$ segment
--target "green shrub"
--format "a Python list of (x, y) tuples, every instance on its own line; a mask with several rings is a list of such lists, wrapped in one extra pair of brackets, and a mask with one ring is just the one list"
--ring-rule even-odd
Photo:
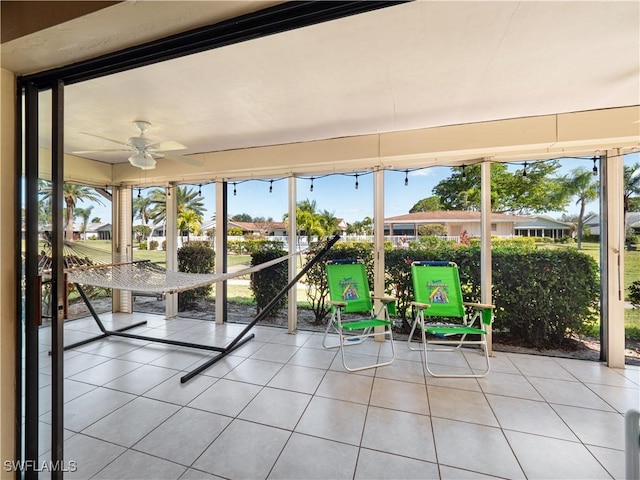
[(437, 248), (444, 245), (452, 245), (456, 241), (443, 239), (436, 236), (419, 236), (416, 240), (409, 243), (410, 248)]
[[(286, 260), (258, 271), (251, 274), (250, 287), (255, 299), (258, 313), (264, 309), (272, 300), (288, 283), (288, 269)], [(255, 266), (278, 258), (288, 254), (277, 245), (270, 242), (264, 242), (259, 250), (255, 251), (251, 254), (251, 265)], [(285, 295), (280, 300), (266, 316), (273, 317), (286, 307), (287, 303), (287, 296)]]
[(536, 247), (536, 242), (542, 241), (542, 243), (551, 243), (552, 239), (548, 237), (538, 238), (534, 237), (518, 236), (513, 237), (492, 237), (492, 245), (494, 248), (513, 247), (519, 247), (528, 250), (534, 250)]
[(418, 235), (423, 236), (447, 236), (447, 231), (444, 225), (436, 224), (427, 224), (425, 225), (420, 225), (418, 228)]
[(147, 250), (147, 243), (146, 241), (144, 242), (140, 242), (139, 245), (139, 249), (142, 250)]
[(599, 293), (598, 270), (596, 262), (590, 256), (574, 250), (540, 250), (523, 254), (512, 254), (500, 252), (493, 252), (493, 295), (496, 306), (494, 329), (504, 333), (511, 339), (535, 348), (560, 347), (572, 332), (581, 331), (584, 326), (597, 320)]
[[(182, 272), (191, 273), (213, 273), (215, 264), (215, 254), (213, 249), (205, 245), (193, 245), (189, 244), (178, 249), (177, 253), (178, 265), (178, 270)], [(211, 289), (211, 285), (191, 289), (178, 294), (178, 307), (179, 311), (183, 311), (187, 308), (192, 307), (196, 301), (207, 297)]]
[(267, 240), (257, 238), (259, 239), (231, 240), (227, 240), (227, 250), (235, 254), (251, 254), (266, 249), (283, 249), (283, 240), (280, 239), (276, 240)]
[(629, 287), (629, 292), (628, 296), (629, 300), (635, 308), (640, 308), (640, 280), (631, 283)]

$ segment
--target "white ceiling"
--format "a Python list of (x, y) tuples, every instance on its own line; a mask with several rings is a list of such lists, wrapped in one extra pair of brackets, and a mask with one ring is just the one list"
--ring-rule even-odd
[[(86, 132), (124, 141), (137, 133), (132, 121), (140, 119), (153, 123), (147, 135), (153, 140), (176, 140), (188, 146), (187, 154), (420, 128), (624, 106), (640, 104), (640, 2), (459, 2), (417, 1), (238, 44), (66, 87), (65, 92), (65, 152), (115, 147), (111, 143), (79, 133)], [(126, 162), (128, 154), (86, 154), (90, 158), (115, 163)], [(50, 112), (41, 112), (44, 145)], [(154, 22), (162, 23), (162, 5), (158, 5)], [(90, 23), (91, 15), (82, 18), (84, 30)], [(246, 2), (204, 2), (208, 4), (242, 4)], [(109, 31), (122, 34), (120, 27), (113, 25)], [(126, 34), (132, 27), (123, 19)], [(59, 43), (65, 43), (63, 31)]]

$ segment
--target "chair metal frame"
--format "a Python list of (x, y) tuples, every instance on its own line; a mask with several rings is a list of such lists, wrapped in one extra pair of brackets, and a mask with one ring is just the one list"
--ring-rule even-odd
[[(395, 360), (395, 350), (392, 331), (393, 323), (389, 315), (388, 306), (397, 299), (390, 296), (377, 297), (372, 295), (369, 289), (368, 280), (363, 262), (356, 259), (341, 259), (327, 262), (326, 273), (329, 284), (330, 302), (332, 309), (332, 315), (327, 325), (323, 339), (323, 347), (327, 349), (340, 348), (343, 366), (347, 371), (352, 372), (389, 365)], [(370, 337), (381, 337), (388, 336), (391, 344), (391, 351), (392, 355), (390, 360), (358, 367), (348, 367), (345, 355), (345, 347), (361, 344)], [(348, 287), (339, 295), (331, 288), (332, 280), (339, 276), (338, 270), (345, 270), (342, 266), (352, 266), (361, 265), (361, 277)], [(346, 320), (342, 318), (343, 313), (363, 313), (368, 312), (369, 317), (352, 320)], [(328, 344), (328, 338), (330, 331), (337, 333), (339, 342), (335, 344)], [(347, 290), (352, 287), (357, 290), (356, 298), (348, 298)], [(381, 301), (381, 305), (376, 313), (373, 300)], [(364, 285), (355, 285), (358, 283), (364, 283)]]
[[(478, 378), (486, 376), (490, 370), (490, 366), (486, 336), (486, 330), (483, 325), (489, 326), (492, 321), (494, 305), (477, 303), (465, 302), (463, 300), (457, 264), (445, 261), (418, 261), (412, 263), (412, 278), (415, 298), (423, 301), (412, 301), (411, 305), (417, 310), (408, 340), (408, 348), (414, 351), (423, 350), (425, 367), (429, 374), (435, 377), (449, 377)], [(485, 368), (482, 372), (469, 374), (435, 373), (430, 369), (428, 361), (428, 352), (462, 352), (461, 348), (466, 345), (478, 345), (484, 354)], [(430, 286), (419, 284), (419, 268), (442, 268), (445, 267), (453, 268), (453, 282), (445, 287), (454, 301), (450, 303), (442, 298), (438, 301), (426, 301), (425, 293), (432, 299), (438, 287), (436, 286), (431, 293), (422, 291)], [(425, 321), (425, 317), (439, 317), (460, 318), (462, 323), (430, 323)], [(422, 348), (412, 347), (412, 341), (417, 327), (421, 332)], [(481, 340), (467, 340), (467, 335), (479, 335)], [(435, 337), (434, 341), (429, 339), (430, 335)], [(447, 339), (454, 336), (459, 337), (455, 339)]]

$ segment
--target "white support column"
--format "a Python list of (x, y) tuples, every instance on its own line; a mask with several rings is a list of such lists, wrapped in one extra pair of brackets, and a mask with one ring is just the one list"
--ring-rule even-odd
[[(288, 243), (288, 253), (291, 254), (295, 253), (297, 249), (297, 240), (296, 236), (297, 228), (296, 210), (297, 204), (297, 179), (293, 175), (288, 178), (288, 216), (289, 220), (288, 233), (289, 242)], [(288, 300), (288, 333), (294, 333), (297, 328), (297, 284), (294, 284), (289, 291)], [(297, 264), (300, 258), (297, 256), (289, 258), (288, 264), (288, 279), (290, 283), (295, 277), (297, 273)]]
[[(384, 244), (384, 170), (379, 169), (374, 172), (374, 243), (373, 250), (374, 272), (374, 295), (378, 297), (384, 296), (385, 292), (385, 269)], [(374, 337), (376, 341), (384, 341), (385, 337), (381, 335)], [(376, 312), (380, 306), (380, 302), (376, 300)]]
[[(215, 232), (215, 252), (216, 256), (215, 267), (215, 274), (221, 274), (226, 273), (224, 267), (223, 256), (226, 255), (224, 237), (226, 233), (225, 224), (226, 218), (224, 205), (226, 201), (226, 191), (221, 181), (216, 184), (216, 209)], [(225, 295), (224, 282), (216, 282), (215, 305), (215, 324), (224, 324), (226, 303)]]
[[(491, 243), (491, 216), (492, 212), (491, 201), (491, 163), (485, 160), (481, 165), (481, 258), (480, 262), (481, 278), (481, 303), (492, 304), (492, 266)], [(491, 327), (487, 325), (487, 343), (489, 355), (492, 355), (492, 334)]]
[[(112, 216), (113, 222), (112, 231), (113, 235), (112, 240), (112, 258), (115, 263), (126, 262), (130, 262), (133, 260), (132, 249), (132, 192), (130, 187), (114, 187), (112, 194)], [(133, 313), (133, 300), (131, 291), (114, 289), (112, 295), (112, 308), (113, 312)]]
[[(166, 197), (165, 208), (166, 206), (165, 221), (166, 249), (166, 268), (169, 270), (178, 270), (177, 254), (177, 242), (178, 238), (177, 221), (177, 201), (176, 187), (172, 185), (166, 186)], [(166, 318), (171, 318), (177, 316), (178, 310), (178, 294), (166, 294), (165, 311)]]
[(603, 337), (600, 344), (609, 367), (624, 368), (625, 363), (624, 300), (624, 234), (625, 224), (623, 198), (623, 157), (617, 149), (608, 151), (601, 165), (601, 289), (602, 296), (601, 315)]

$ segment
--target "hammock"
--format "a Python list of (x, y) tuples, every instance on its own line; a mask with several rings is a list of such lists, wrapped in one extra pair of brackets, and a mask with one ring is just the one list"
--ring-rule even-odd
[[(220, 274), (208, 274), (190, 273), (167, 270), (155, 264), (148, 260), (118, 263), (112, 263), (112, 253), (82, 244), (65, 242), (63, 250), (64, 263), (68, 281), (77, 284), (113, 289), (128, 290), (146, 293), (176, 293), (245, 275), (264, 269), (307, 251), (305, 250), (283, 256), (239, 271)], [(43, 251), (41, 255), (38, 267), (44, 277), (48, 277), (51, 266), (51, 255)]]
[(126, 290), (134, 290), (138, 292), (169, 293), (175, 293), (184, 291), (255, 272), (279, 263), (301, 253), (301, 251), (293, 254), (283, 256), (267, 262), (235, 272), (219, 274), (203, 274), (179, 272), (165, 269), (147, 260), (137, 262), (103, 265), (82, 266), (66, 269), (68, 281), (73, 283), (108, 288)]

